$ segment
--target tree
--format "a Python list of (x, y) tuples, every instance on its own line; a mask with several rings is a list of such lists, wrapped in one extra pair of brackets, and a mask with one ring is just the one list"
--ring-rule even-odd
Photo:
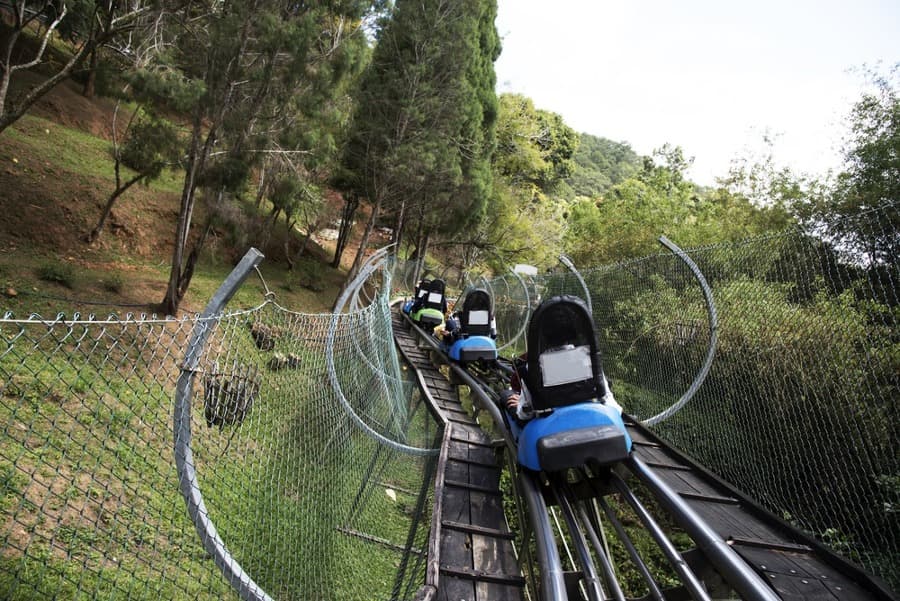
[(500, 96), (500, 117), (497, 134), (497, 149), (493, 161), (494, 171), (511, 186), (524, 188), (529, 187), (544, 194), (551, 193), (560, 182), (572, 174), (576, 166), (573, 159), (578, 146), (578, 136), (557, 114), (535, 108), (531, 99), (521, 95), (505, 94)]
[(566, 250), (577, 263), (592, 264), (609, 263), (656, 252), (658, 248), (657, 237), (665, 235), (683, 247), (740, 239), (766, 231), (782, 230), (791, 223), (790, 214), (779, 204), (774, 203), (758, 206), (747, 196), (723, 186), (713, 190), (701, 189), (685, 178), (685, 171), (691, 163), (678, 146), (665, 145), (649, 157), (644, 157), (642, 169), (634, 176), (612, 187), (606, 195), (598, 199), (581, 198), (576, 200), (569, 214), (564, 241)]
[(602, 196), (613, 186), (635, 175), (641, 166), (640, 158), (626, 142), (617, 142), (581, 132), (578, 146), (573, 159), (577, 166), (566, 181), (573, 191), (574, 195), (595, 198)]
[(344, 152), (342, 164), (350, 176), (343, 179), (353, 187), (345, 192), (368, 199), (373, 208), (348, 279), (352, 279), (362, 261), (371, 232), (382, 211), (393, 211), (397, 242), (406, 226), (405, 217), (411, 213), (417, 216), (416, 253), (424, 256), (432, 233), (439, 227), (449, 227), (447, 234), (464, 227), (482, 212), (491, 192), (490, 158), (494, 145), (494, 124), (497, 113), (493, 64), (499, 54), (499, 40), (494, 26), (496, 0), (470, 0), (423, 3), (400, 0), (380, 31), (373, 58), (361, 82), (353, 122), (353, 132)]
[(565, 208), (555, 197), (560, 184), (576, 165), (572, 160), (579, 137), (557, 114), (535, 108), (531, 99), (521, 95), (504, 94), (499, 97), (499, 110), (496, 129), (496, 147), (492, 160), (494, 192), (489, 209), (477, 223), (465, 229), (465, 233), (443, 243), (452, 247), (454, 256), (464, 270), (469, 270), (482, 259), (495, 264), (522, 261), (540, 264), (555, 260), (560, 248), (561, 224)]
[[(347, 40), (364, 40), (361, 18), (373, 3), (360, 0), (334, 0), (299, 4), (285, 0), (254, 0), (246, 3), (233, 0), (213, 5), (210, 12), (197, 18), (184, 18), (176, 21), (185, 28), (173, 40), (172, 48), (160, 59), (197, 82), (203, 93), (191, 108), (191, 132), (168, 288), (162, 304), (165, 311), (175, 314), (189, 284), (206, 239), (213, 226), (214, 209), (242, 190), (258, 157), (268, 153), (303, 156), (310, 151), (297, 145), (312, 141), (299, 133), (335, 91), (343, 89), (336, 83), (347, 75), (359, 58), (358, 47)], [(187, 251), (198, 188), (203, 190), (208, 205), (207, 220)]]
[(900, 85), (900, 63), (896, 63), (886, 77), (869, 70), (867, 74), (873, 87), (855, 104), (849, 117), (850, 131), (843, 148), (844, 168), (839, 174), (834, 190), (825, 203), (814, 208), (813, 217), (839, 217), (829, 235), (838, 238), (835, 243), (855, 255), (855, 259), (870, 265), (891, 263), (900, 253), (898, 210), (886, 211), (874, 210), (886, 204), (900, 202)]
[[(11, 4), (11, 29), (5, 34), (5, 43), (0, 51), (0, 133), (24, 115), (33, 104), (58, 84), (70, 76), (96, 48), (113, 40), (118, 36), (132, 29), (139, 19), (150, 12), (150, 6), (141, 2), (112, 0), (101, 4), (86, 0), (68, 3), (64, 0), (46, 0), (38, 1), (14, 0)], [(40, 65), (46, 68), (51, 62), (44, 60), (48, 44), (56, 31), (61, 29), (72, 42), (72, 51), (46, 79), (12, 98), (8, 98), (14, 73), (35, 68)], [(33, 49), (25, 50), (21, 42), (37, 33)], [(47, 24), (41, 32), (41, 23)]]
[[(144, 113), (139, 109), (132, 114), (126, 129), (124, 143), (120, 146), (115, 138), (113, 148), (115, 183), (115, 188), (108, 198), (97, 224), (86, 237), (87, 243), (93, 243), (99, 236), (116, 200), (135, 184), (143, 182), (147, 184), (160, 176), (165, 167), (177, 164), (182, 152), (178, 131), (174, 125), (151, 112)], [(131, 177), (123, 181), (122, 174), (122, 166), (132, 169), (134, 173)]]

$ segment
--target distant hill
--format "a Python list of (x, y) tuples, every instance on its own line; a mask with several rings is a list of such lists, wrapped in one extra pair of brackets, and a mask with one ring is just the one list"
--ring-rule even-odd
[(574, 158), (578, 168), (566, 182), (576, 196), (598, 197), (604, 194), (608, 189), (635, 174), (641, 163), (639, 155), (626, 143), (614, 141), (581, 132), (579, 146)]

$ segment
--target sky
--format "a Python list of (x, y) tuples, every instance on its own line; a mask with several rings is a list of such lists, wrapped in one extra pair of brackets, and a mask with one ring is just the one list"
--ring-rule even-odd
[(775, 163), (815, 177), (840, 166), (840, 147), (846, 131), (846, 117), (867, 86), (860, 67), (880, 65), (881, 74), (900, 60), (900, 0), (498, 0), (497, 28), (504, 48), (495, 65), (498, 92), (520, 93), (530, 97), (538, 108), (557, 113), (575, 130), (629, 144), (639, 154), (648, 155), (665, 143), (681, 146), (686, 156), (695, 158), (688, 176), (697, 183), (711, 185), (727, 173), (731, 161), (738, 157), (760, 157), (765, 150), (764, 136), (774, 139), (773, 150)]

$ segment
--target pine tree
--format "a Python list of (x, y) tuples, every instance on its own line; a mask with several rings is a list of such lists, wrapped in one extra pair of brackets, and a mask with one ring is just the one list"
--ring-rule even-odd
[(399, 243), (409, 214), (417, 220), (417, 249), (424, 255), (430, 235), (440, 227), (450, 234), (476, 219), (484, 209), (492, 189), (490, 163), (494, 147), (494, 126), (497, 114), (493, 63), (499, 55), (500, 45), (494, 24), (496, 0), (464, 0), (424, 3), (398, 0), (392, 14), (379, 33), (378, 42), (358, 94), (353, 133), (345, 149), (343, 163), (349, 174), (347, 194), (366, 197), (374, 207), (349, 277), (353, 276), (363, 257), (368, 238), (380, 214), (389, 212), (394, 218), (394, 240)]

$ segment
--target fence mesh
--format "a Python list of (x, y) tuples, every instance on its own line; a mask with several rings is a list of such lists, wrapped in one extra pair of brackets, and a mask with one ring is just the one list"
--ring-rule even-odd
[[(900, 589), (900, 454), (898, 448), (900, 362), (898, 249), (900, 216), (896, 204), (890, 204), (832, 224), (823, 220), (795, 230), (736, 243), (688, 250), (710, 285), (718, 314), (717, 343), (711, 370), (700, 390), (681, 410), (654, 426), (655, 432), (779, 516), (814, 535), (837, 551)], [(669, 252), (637, 260), (580, 270), (592, 302), (607, 374), (624, 409), (644, 421), (664, 413), (686, 392), (703, 364), (711, 340), (710, 321), (701, 288), (687, 264)], [(511, 285), (509, 275), (492, 280), (501, 332), (509, 337), (541, 298), (563, 293), (585, 296), (581, 279), (563, 266), (554, 272), (529, 278), (526, 287)], [(522, 339), (502, 338), (517, 352), (525, 348)]]
[[(397, 364), (384, 297), (379, 302), (339, 316), (292, 313), (273, 302), (207, 319), (45, 320), (3, 320), (0, 325), (5, 343), (0, 361), (0, 418), (6, 427), (0, 441), (0, 598), (7, 599), (217, 599), (237, 597), (204, 548), (186, 510), (173, 455), (173, 397), (189, 335), (199, 326), (211, 330), (193, 378), (190, 446), (206, 513), (236, 563), (273, 599), (411, 599), (424, 579), (434, 454), (405, 452), (406, 447), (431, 449), (440, 438), (436, 423)], [(354, 415), (383, 440), (359, 429)], [(335, 400), (336, 385), (343, 393), (344, 405)]]
[[(440, 438), (438, 426), (402, 373), (391, 338), (387, 291), (406, 292), (415, 284), (416, 267), (398, 261), (355, 290), (347, 313), (314, 316), (289, 311), (273, 301), (208, 318), (0, 319), (0, 420), (0, 599), (184, 598), (217, 599), (236, 596), (203, 546), (180, 493), (173, 449), (173, 400), (188, 341), (197, 327), (210, 329), (191, 389), (191, 450), (207, 514), (235, 562), (273, 599), (411, 599), (424, 577), (434, 455), (409, 451), (432, 448)], [(654, 427), (659, 434), (758, 501), (898, 588), (900, 477), (897, 448), (900, 342), (897, 327), (897, 206), (889, 205), (856, 218), (726, 245), (688, 250), (711, 286), (719, 316), (715, 362), (702, 388), (683, 408)], [(523, 351), (523, 324), (540, 299), (557, 293), (590, 294), (607, 370), (620, 403), (643, 420), (665, 412), (689, 388), (707, 353), (711, 332), (703, 295), (689, 268), (672, 254), (659, 255), (609, 266), (528, 276), (513, 274), (468, 283), (490, 289), (495, 300), (500, 346), (507, 357)]]

